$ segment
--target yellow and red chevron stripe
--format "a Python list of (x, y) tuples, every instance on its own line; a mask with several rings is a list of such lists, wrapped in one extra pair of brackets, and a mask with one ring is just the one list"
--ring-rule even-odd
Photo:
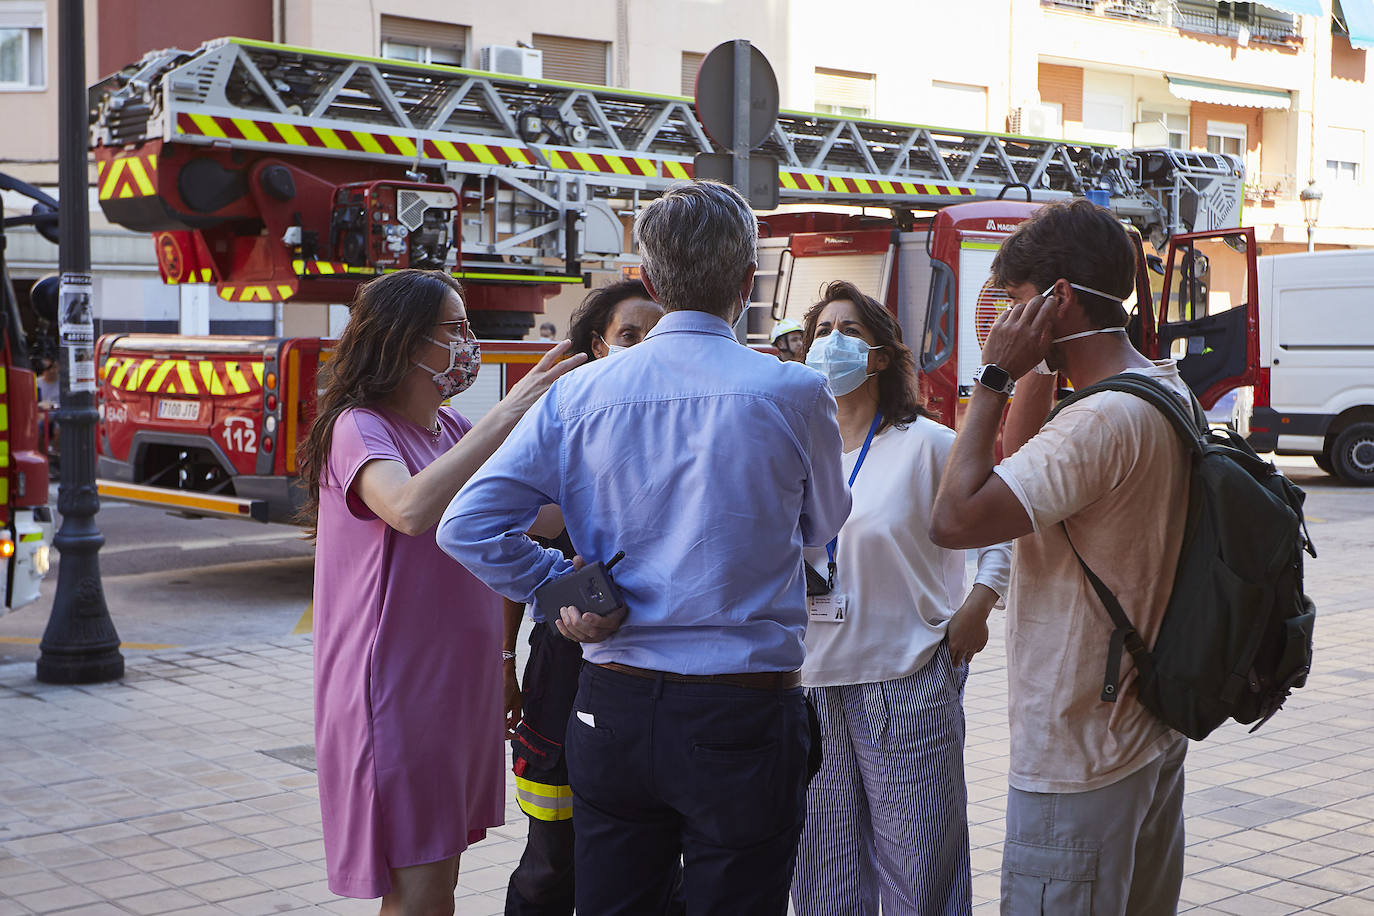
[(131, 392), (220, 396), (235, 396), (261, 390), (265, 366), (261, 361), (249, 362), (230, 360), (221, 361), (142, 357), (108, 357), (101, 368), (101, 377), (113, 388)]
[(297, 276), (330, 276), (344, 274), (360, 274), (373, 275), (389, 271), (372, 267), (362, 267), (354, 266), (341, 262), (335, 262), (297, 259), (292, 261), (293, 269)]
[(359, 131), (295, 125), (265, 120), (184, 113), (177, 114), (177, 130), (180, 134), (204, 136), (219, 139), (242, 140), (335, 150), (416, 157), (416, 142), (408, 136), (371, 131)]
[(546, 150), (545, 154), (551, 166), (556, 169), (614, 174), (638, 177), (658, 177), (658, 170), (656, 162), (649, 158), (612, 154), (591, 153), (572, 150)]
[(973, 189), (953, 185), (870, 178), (846, 177), (780, 169), (779, 174), (779, 185), (785, 190), (840, 193), (854, 195), (878, 195), (971, 196), (975, 193)]
[(135, 154), (112, 158), (106, 162), (97, 161), (97, 181), (99, 201), (150, 196), (157, 194), (157, 153)]
[(447, 161), (480, 163), (491, 165), (535, 165), (535, 159), (529, 151), (519, 146), (457, 142), (426, 139), (423, 144), (423, 154), (425, 158), (436, 159)]
[(226, 301), (243, 302), (267, 302), (286, 301), (295, 295), (298, 287), (294, 284), (264, 284), (236, 285), (220, 283), (217, 288), (218, 295)]

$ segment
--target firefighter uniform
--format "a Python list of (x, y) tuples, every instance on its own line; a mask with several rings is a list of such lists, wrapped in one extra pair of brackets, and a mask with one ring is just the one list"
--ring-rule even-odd
[[(510, 879), (505, 912), (509, 916), (570, 916), (574, 908), (574, 837), (572, 821), (572, 797), (563, 750), (566, 725), (572, 709), (582, 657), (580, 644), (563, 637), (553, 624), (536, 623), (529, 637), (530, 653), (522, 681), (522, 719), (511, 742), (517, 802), (530, 819), (526, 848)], [(559, 549), (570, 558), (575, 552), (565, 531), (553, 540), (538, 539), (541, 544)]]

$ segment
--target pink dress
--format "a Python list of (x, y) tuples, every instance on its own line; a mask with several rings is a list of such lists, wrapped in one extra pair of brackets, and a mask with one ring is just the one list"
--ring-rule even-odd
[(439, 440), (415, 424), (385, 410), (353, 409), (342, 414), (335, 423), (326, 475), (320, 489), (314, 592), (315, 728), (319, 787), (329, 887), (335, 894), (372, 899), (391, 891), (390, 869), (430, 863), (458, 854), (504, 820), (504, 762), (501, 651), (502, 611), (499, 598), (437, 547), (433, 529), (415, 537), (401, 534), (377, 518), (350, 489), (360, 468), (371, 459), (401, 460), (414, 475), (458, 441), (472, 426), (457, 412), (441, 408)]

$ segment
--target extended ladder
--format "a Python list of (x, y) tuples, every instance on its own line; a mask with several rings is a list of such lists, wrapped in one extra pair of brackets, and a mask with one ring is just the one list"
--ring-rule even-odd
[[(716, 151), (687, 98), (308, 50), (243, 39), (217, 39), (192, 52), (159, 51), (95, 86), (98, 110), (92, 142), (114, 147), (151, 140), (371, 160), (465, 178), (464, 254), (523, 258), (620, 256), (624, 235), (620, 216), (690, 174), (695, 153)], [(1033, 200), (1059, 200), (1095, 188), (1109, 189), (1116, 212), (1158, 239), (1178, 231), (1236, 224), (1240, 201), (1240, 163), (1231, 156), (1178, 154), (1149, 174), (1134, 153), (1102, 145), (783, 111), (761, 150), (779, 159), (780, 202), (924, 209), (999, 196), (1011, 185), (1024, 185)], [(577, 251), (569, 252), (569, 213), (581, 219)], [(1184, 193), (1200, 199), (1197, 208), (1179, 205)], [(1192, 222), (1183, 221), (1182, 210), (1197, 211)]]

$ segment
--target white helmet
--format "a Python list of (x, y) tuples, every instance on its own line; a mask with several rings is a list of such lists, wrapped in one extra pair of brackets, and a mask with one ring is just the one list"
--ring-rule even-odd
[(796, 332), (803, 332), (804, 328), (798, 321), (789, 318), (785, 318), (776, 322), (772, 329), (769, 340), (774, 344), (781, 337), (789, 333)]

